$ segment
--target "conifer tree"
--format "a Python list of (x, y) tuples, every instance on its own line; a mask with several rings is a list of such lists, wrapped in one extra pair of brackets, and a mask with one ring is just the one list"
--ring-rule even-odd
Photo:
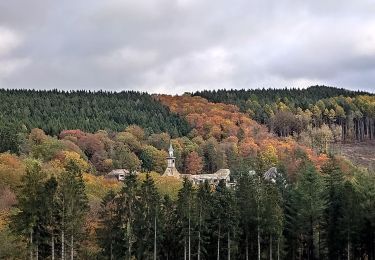
[(210, 229), (209, 224), (213, 209), (212, 205), (213, 201), (213, 197), (209, 183), (206, 181), (200, 184), (198, 189), (196, 198), (197, 200), (196, 205), (196, 209), (198, 221), (197, 222), (197, 231), (198, 235), (197, 242), (198, 243), (197, 248), (197, 259), (199, 260), (207, 256), (207, 251), (206, 246), (209, 241), (209, 237)]
[[(320, 243), (320, 235), (322, 227), (323, 214), (326, 207), (327, 202), (324, 195), (324, 185), (322, 177), (319, 176), (315, 168), (307, 159), (302, 165), (300, 175), (294, 192), (293, 201), (296, 212), (298, 213), (296, 217), (300, 235), (304, 239), (300, 242), (303, 244), (306, 243), (306, 247), (302, 247), (303, 250), (302, 255), (310, 259), (315, 259), (317, 248), (319, 251)], [(315, 234), (317, 230), (318, 234)]]
[(138, 184), (137, 177), (133, 174), (127, 175), (124, 181), (124, 185), (119, 194), (118, 203), (120, 218), (120, 224), (119, 228), (121, 229), (124, 236), (126, 252), (124, 252), (124, 256), (128, 259), (132, 259), (134, 249), (133, 245), (135, 241), (134, 228), (134, 224), (136, 215), (136, 211), (138, 196)]
[(135, 216), (134, 231), (136, 239), (136, 251), (137, 259), (149, 258), (149, 259), (153, 258), (156, 259), (158, 250), (157, 246), (160, 239), (158, 239), (160, 236), (159, 231), (160, 205), (160, 197), (153, 180), (149, 174), (146, 174), (146, 178), (142, 183), (138, 192), (138, 197), (137, 206), (135, 210)]
[(195, 206), (194, 204), (195, 200), (195, 192), (193, 188), (192, 183), (186, 178), (183, 179), (183, 185), (178, 194), (177, 205), (177, 215), (181, 238), (184, 244), (183, 246), (184, 254), (184, 259), (191, 260), (192, 252), (192, 247), (191, 249), (192, 241), (192, 229), (195, 225), (195, 214), (194, 210)]
[[(59, 196), (61, 223), (61, 256), (64, 260), (66, 256), (66, 245), (69, 245), (70, 253), (70, 259), (73, 260), (75, 255), (75, 239), (79, 241), (83, 237), (81, 237), (83, 230), (85, 215), (88, 209), (88, 200), (85, 191), (85, 184), (84, 186), (82, 171), (75, 161), (70, 160), (64, 170), (60, 177)], [(68, 237), (70, 241), (66, 241)]]
[[(226, 251), (227, 255), (227, 259), (231, 260), (232, 253), (232, 249), (236, 247), (233, 242), (237, 234), (237, 228), (238, 224), (237, 222), (238, 210), (237, 210), (235, 197), (232, 191), (227, 188), (225, 182), (221, 179), (216, 188), (216, 192), (214, 194), (214, 203), (215, 207), (214, 218), (215, 227), (217, 235), (217, 259), (221, 259), (221, 251), (225, 251)], [(221, 249), (221, 241), (224, 237), (227, 246), (225, 250)]]
[(243, 174), (239, 179), (237, 185), (236, 194), (239, 212), (239, 225), (242, 231), (242, 236), (240, 241), (241, 251), (244, 249), (245, 260), (251, 259), (249, 249), (251, 242), (253, 236), (256, 231), (257, 221), (257, 217), (256, 213), (257, 209), (257, 204), (255, 196), (256, 192), (252, 179), (249, 174)]
[(118, 242), (122, 243), (121, 237), (118, 231), (119, 230), (118, 223), (119, 217), (118, 210), (116, 202), (116, 193), (112, 190), (110, 190), (103, 199), (101, 203), (101, 210), (99, 211), (100, 225), (97, 232), (98, 241), (102, 249), (101, 253), (104, 258), (112, 260), (119, 257), (116, 253), (118, 253), (116, 245)]
[(42, 171), (40, 163), (35, 160), (28, 160), (26, 167), (26, 175), (22, 179), (22, 186), (19, 193), (17, 206), (19, 210), (18, 214), (15, 215), (13, 223), (15, 224), (14, 229), (28, 238), (29, 254), (29, 258), (32, 259), (38, 256), (38, 245), (41, 241), (40, 232), (40, 224), (41, 218), (40, 209), (45, 206), (41, 202), (39, 195), (43, 189), (43, 182), (45, 175)]

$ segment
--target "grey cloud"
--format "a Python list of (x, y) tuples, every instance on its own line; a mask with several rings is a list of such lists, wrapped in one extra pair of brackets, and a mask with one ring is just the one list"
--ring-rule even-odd
[(14, 0), (0, 2), (0, 87), (12, 88), (63, 89), (97, 89), (117, 90), (134, 89), (152, 92), (181, 93), (198, 89), (296, 86), (305, 87), (311, 84), (324, 84), (355, 89), (364, 89), (372, 91), (375, 85), (375, 17), (375, 4), (371, 0), (350, 1), (329, 0), (307, 1), (287, 0), (283, 1), (267, 0), (202, 1), (198, 0), (137, 0), (47, 1), (43, 0), (27, 1)]

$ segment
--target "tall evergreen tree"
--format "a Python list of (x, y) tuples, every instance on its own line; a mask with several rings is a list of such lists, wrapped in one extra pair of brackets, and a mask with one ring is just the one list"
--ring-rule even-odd
[(257, 224), (257, 213), (256, 215), (257, 208), (257, 204), (256, 197), (253, 195), (256, 194), (255, 186), (253, 185), (253, 181), (250, 175), (246, 173), (241, 176), (238, 181), (237, 185), (236, 194), (239, 212), (239, 226), (242, 231), (240, 239), (240, 251), (244, 256), (245, 260), (252, 259), (256, 255), (251, 254), (250, 250), (252, 247), (253, 241), (251, 240), (255, 239), (255, 236)]
[(183, 179), (183, 185), (178, 194), (177, 205), (177, 215), (180, 232), (181, 241), (183, 241), (183, 245), (184, 259), (191, 260), (192, 254), (192, 236), (193, 232), (192, 227), (196, 226), (195, 225), (195, 213), (194, 209), (195, 195), (196, 195), (191, 182), (186, 178)]
[(197, 219), (197, 225), (196, 229), (198, 234), (197, 240), (197, 251), (196, 255), (198, 260), (205, 259), (208, 255), (207, 249), (206, 247), (209, 242), (210, 228), (210, 220), (212, 216), (212, 212), (213, 208), (212, 206), (213, 200), (213, 195), (209, 184), (206, 180), (205, 182), (200, 184), (198, 189), (196, 198), (197, 200), (196, 205)]
[[(236, 206), (236, 202), (234, 194), (231, 190), (226, 187), (226, 184), (222, 179), (217, 186), (214, 195), (214, 203), (216, 211), (214, 213), (214, 218), (215, 228), (217, 235), (217, 259), (221, 259), (223, 251), (227, 253), (227, 259), (231, 259), (232, 255), (237, 251), (236, 245), (234, 242), (237, 235), (238, 219), (238, 210)], [(226, 248), (224, 249), (221, 245), (226, 242)]]
[(117, 230), (119, 230), (119, 217), (117, 205), (116, 200), (116, 193), (112, 190), (110, 190), (103, 199), (101, 203), (101, 210), (99, 211), (99, 215), (100, 225), (97, 231), (98, 242), (102, 249), (101, 254), (103, 258), (111, 260), (115, 259), (119, 257), (116, 253), (116, 243), (122, 242), (121, 233)]
[(119, 228), (121, 229), (125, 240), (124, 247), (126, 251), (122, 257), (125, 257), (130, 260), (134, 254), (134, 250), (133, 245), (136, 240), (134, 233), (134, 229), (136, 213), (137, 204), (138, 196), (138, 183), (137, 178), (133, 173), (125, 177), (124, 184), (119, 194), (118, 202), (119, 204), (120, 224)]
[(320, 244), (323, 219), (323, 214), (326, 207), (327, 201), (324, 195), (324, 185), (322, 177), (317, 172), (311, 162), (305, 161), (301, 168), (299, 179), (294, 191), (293, 202), (297, 215), (297, 222), (299, 229), (301, 248), (301, 255), (309, 259), (315, 259), (317, 255), (319, 255)]
[(149, 174), (146, 174), (146, 178), (142, 183), (139, 190), (137, 205), (135, 215), (134, 231), (136, 239), (136, 244), (135, 246), (137, 259), (156, 259), (158, 254), (158, 248), (157, 246), (160, 240), (159, 220), (160, 218), (160, 197), (153, 180)]
[(59, 191), (59, 200), (61, 215), (61, 256), (64, 260), (68, 252), (65, 249), (68, 244), (70, 251), (69, 255), (71, 260), (75, 258), (75, 241), (82, 239), (82, 235), (85, 218), (88, 208), (88, 199), (85, 192), (85, 188), (82, 171), (75, 161), (70, 160), (64, 170), (60, 177), (59, 184), (60, 182)]
[(24, 235), (28, 238), (29, 254), (30, 259), (38, 256), (38, 246), (41, 242), (42, 237), (40, 236), (41, 230), (40, 222), (42, 217), (40, 213), (41, 207), (44, 207), (39, 196), (43, 190), (45, 174), (42, 171), (40, 162), (33, 160), (28, 160), (26, 167), (26, 175), (22, 179), (22, 186), (19, 193), (17, 207), (19, 211), (15, 216), (13, 221), (15, 230)]

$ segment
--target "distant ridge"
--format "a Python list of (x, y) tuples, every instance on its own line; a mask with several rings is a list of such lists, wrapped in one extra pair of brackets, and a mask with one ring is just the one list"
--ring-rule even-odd
[(274, 88), (262, 89), (234, 89), (226, 90), (226, 89), (198, 91), (193, 93), (194, 96), (200, 96), (212, 102), (218, 103), (218, 102), (237, 105), (243, 112), (244, 110), (246, 100), (256, 100), (261, 104), (268, 104), (280, 101), (292, 102), (297, 106), (306, 109), (311, 104), (315, 103), (319, 100), (338, 96), (353, 97), (360, 95), (375, 95), (375, 94), (364, 91), (354, 91), (346, 89), (327, 86), (322, 86), (316, 85), (304, 89), (294, 88), (286, 88), (278, 89)]

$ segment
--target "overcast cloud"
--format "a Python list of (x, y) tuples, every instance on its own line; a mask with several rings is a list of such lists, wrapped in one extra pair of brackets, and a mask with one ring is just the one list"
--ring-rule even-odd
[(113, 90), (117, 91), (133, 89), (155, 93), (177, 93), (205, 89), (232, 88), (286, 87), (306, 87), (311, 85), (322, 84), (353, 89), (375, 91), (375, 2), (371, 0), (256, 0), (211, 0), (67, 0), (61, 1), (39, 0), (1, 0), (0, 5), (0, 88), (70, 89)]

